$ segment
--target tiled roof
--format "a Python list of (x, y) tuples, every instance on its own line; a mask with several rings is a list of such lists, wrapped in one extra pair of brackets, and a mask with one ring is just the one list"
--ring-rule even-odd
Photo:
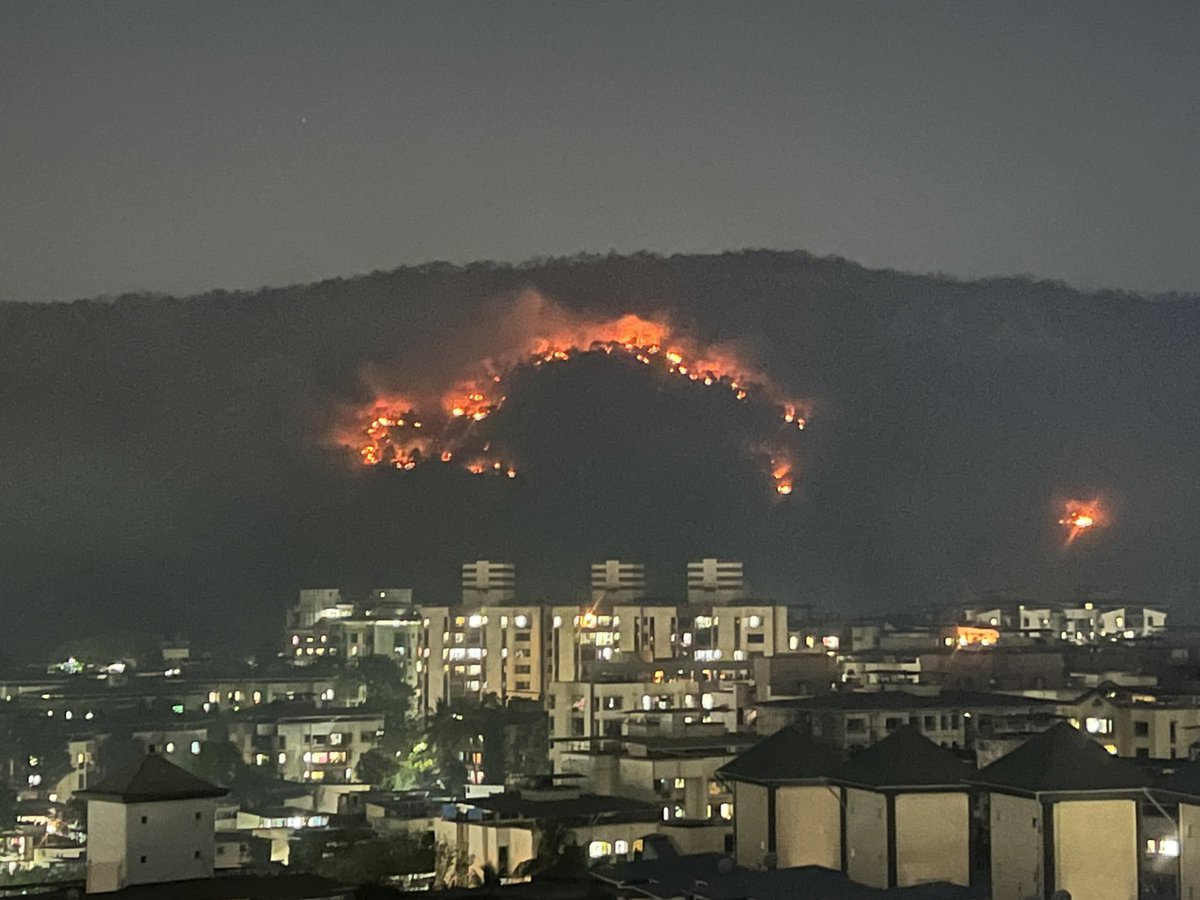
[(215, 798), (225, 796), (228, 792), (225, 788), (217, 787), (170, 762), (160, 755), (150, 754), (128, 767), (104, 779), (93, 787), (75, 794), (88, 799), (114, 800), (123, 803), (149, 802), (180, 799)]
[(818, 742), (796, 726), (789, 726), (766, 738), (737, 756), (718, 770), (718, 774), (730, 780), (766, 784), (783, 784), (821, 781), (839, 776), (844, 768), (842, 756), (834, 747)]
[(972, 771), (972, 767), (950, 751), (938, 745), (909, 726), (904, 726), (894, 731), (887, 737), (852, 757), (841, 780), (847, 783), (883, 788), (959, 786)]
[(1127, 791), (1139, 790), (1148, 784), (1149, 776), (1128, 760), (1113, 756), (1092, 739), (1067, 723), (1061, 723), (1031, 738), (1018, 748), (976, 773), (970, 780), (975, 784), (1012, 789), (1027, 793), (1057, 793)]

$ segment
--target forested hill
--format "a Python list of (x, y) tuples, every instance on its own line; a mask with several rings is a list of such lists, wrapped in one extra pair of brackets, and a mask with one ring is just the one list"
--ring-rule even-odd
[[(463, 558), (513, 558), (523, 595), (554, 600), (584, 596), (589, 562), (612, 555), (645, 561), (656, 593), (679, 593), (685, 560), (709, 554), (745, 559), (754, 593), (835, 610), (869, 611), (1004, 591), (1051, 599), (1090, 585), (1186, 609), (1200, 596), (1200, 421), (1200, 304), (1195, 297), (1147, 298), (1019, 279), (971, 282), (882, 271), (799, 253), (750, 252), (707, 256), (579, 257), (520, 266), (435, 264), (252, 293), (0, 306), (0, 591), (8, 621), (1, 651), (32, 656), (91, 628), (181, 629), (241, 646), (274, 639), (293, 590), (305, 585), (412, 586), (426, 602), (453, 597)], [(497, 430), (520, 464), (519, 479), (476, 478), (446, 466), (399, 472), (365, 468), (334, 437), (381, 383), (395, 387), (471, 357), (498, 331), (515, 296), (531, 291), (583, 316), (667, 315), (697, 341), (738, 344), (774, 381), (813, 403), (794, 495), (778, 499), (743, 452), (743, 425), (708, 402), (638, 372), (585, 362), (519, 378)], [(1112, 521), (1065, 550), (1056, 497), (1103, 495)]]

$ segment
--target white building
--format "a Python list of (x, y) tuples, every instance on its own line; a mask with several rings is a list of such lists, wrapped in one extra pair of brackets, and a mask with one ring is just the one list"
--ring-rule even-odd
[(515, 565), (510, 562), (501, 562), (486, 560), (476, 560), (462, 565), (462, 603), (467, 606), (511, 602), (515, 597)]
[(163, 883), (212, 877), (214, 872), (214, 825), (216, 800), (228, 791), (211, 785), (157, 755), (148, 755), (132, 766), (98, 783), (94, 788), (76, 795), (87, 799), (88, 841), (87, 894), (111, 892), (133, 885)]
[(698, 561), (689, 562), (687, 568), (687, 595), (688, 603), (730, 602), (741, 599), (745, 593), (744, 569), (743, 562), (705, 558)]

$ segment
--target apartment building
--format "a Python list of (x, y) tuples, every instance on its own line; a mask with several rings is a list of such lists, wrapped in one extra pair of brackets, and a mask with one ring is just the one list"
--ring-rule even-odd
[(1117, 756), (1160, 760), (1187, 759), (1200, 749), (1200, 695), (1159, 692), (1152, 688), (1127, 688), (1106, 684), (1086, 692), (1071, 701), (1058, 703), (1057, 713), (1081, 730), (1094, 738), (1110, 752)]
[(770, 701), (757, 704), (757, 729), (760, 734), (767, 735), (793, 724), (812, 737), (846, 750), (862, 749), (875, 743), (898, 729), (909, 726), (939, 746), (951, 749), (973, 749), (977, 736), (987, 737), (1000, 730), (1011, 731), (1013, 722), (1025, 727), (1039, 716), (1055, 713), (1054, 701), (1011, 695), (961, 691), (945, 691), (938, 694), (920, 694), (897, 690), (876, 692), (840, 692), (817, 697)]
[(611, 559), (593, 563), (591, 569), (591, 591), (592, 605), (610, 607), (615, 604), (624, 604), (637, 602), (644, 599), (646, 588), (645, 568), (643, 564)]
[(745, 594), (744, 564), (739, 561), (706, 558), (687, 563), (687, 600), (689, 604), (724, 603), (741, 600)]
[(352, 783), (357, 765), (363, 754), (381, 745), (385, 720), (380, 713), (352, 713), (273, 716), (260, 711), (235, 716), (229, 723), (229, 739), (238, 748), (247, 764), (274, 768), (284, 780), (335, 783)]

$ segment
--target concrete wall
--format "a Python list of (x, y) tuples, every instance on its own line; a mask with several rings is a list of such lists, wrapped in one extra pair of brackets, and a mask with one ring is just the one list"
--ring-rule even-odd
[(1054, 805), (1054, 829), (1056, 888), (1069, 891), (1073, 897), (1091, 900), (1136, 900), (1138, 891), (1138, 874), (1139, 848), (1137, 844), (1137, 809), (1133, 800), (1091, 800), (1059, 802)]
[(1200, 900), (1200, 806), (1180, 802), (1179, 807), (1180, 875), (1180, 896), (1186, 900)]
[(215, 829), (215, 804), (213, 800), (198, 799), (151, 803), (129, 804), (93, 800), (88, 803), (89, 858), (87, 879), (89, 893), (111, 891), (127, 885), (147, 884), (212, 877), (214, 867)]
[(776, 839), (779, 868), (814, 865), (841, 870), (841, 806), (839, 789), (825, 786), (792, 786), (778, 788), (776, 804)]
[(992, 900), (1025, 900), (1032, 897), (1041, 897), (1044, 888), (1042, 871), (1043, 855), (1041, 809), (1036, 800), (993, 793), (990, 797), (991, 861)]
[(896, 797), (895, 806), (897, 869), (897, 885), (903, 887), (937, 881), (966, 886), (970, 884), (970, 813), (968, 796), (964, 791), (926, 794), (903, 794)]
[(888, 888), (888, 852), (886, 798), (883, 794), (848, 787), (846, 791), (846, 841), (847, 849), (846, 872), (850, 879), (864, 885), (880, 888)]
[(734, 788), (735, 832), (735, 856), (737, 864), (750, 868), (760, 868), (767, 853), (768, 827), (768, 809), (767, 788), (747, 783), (737, 783)]

